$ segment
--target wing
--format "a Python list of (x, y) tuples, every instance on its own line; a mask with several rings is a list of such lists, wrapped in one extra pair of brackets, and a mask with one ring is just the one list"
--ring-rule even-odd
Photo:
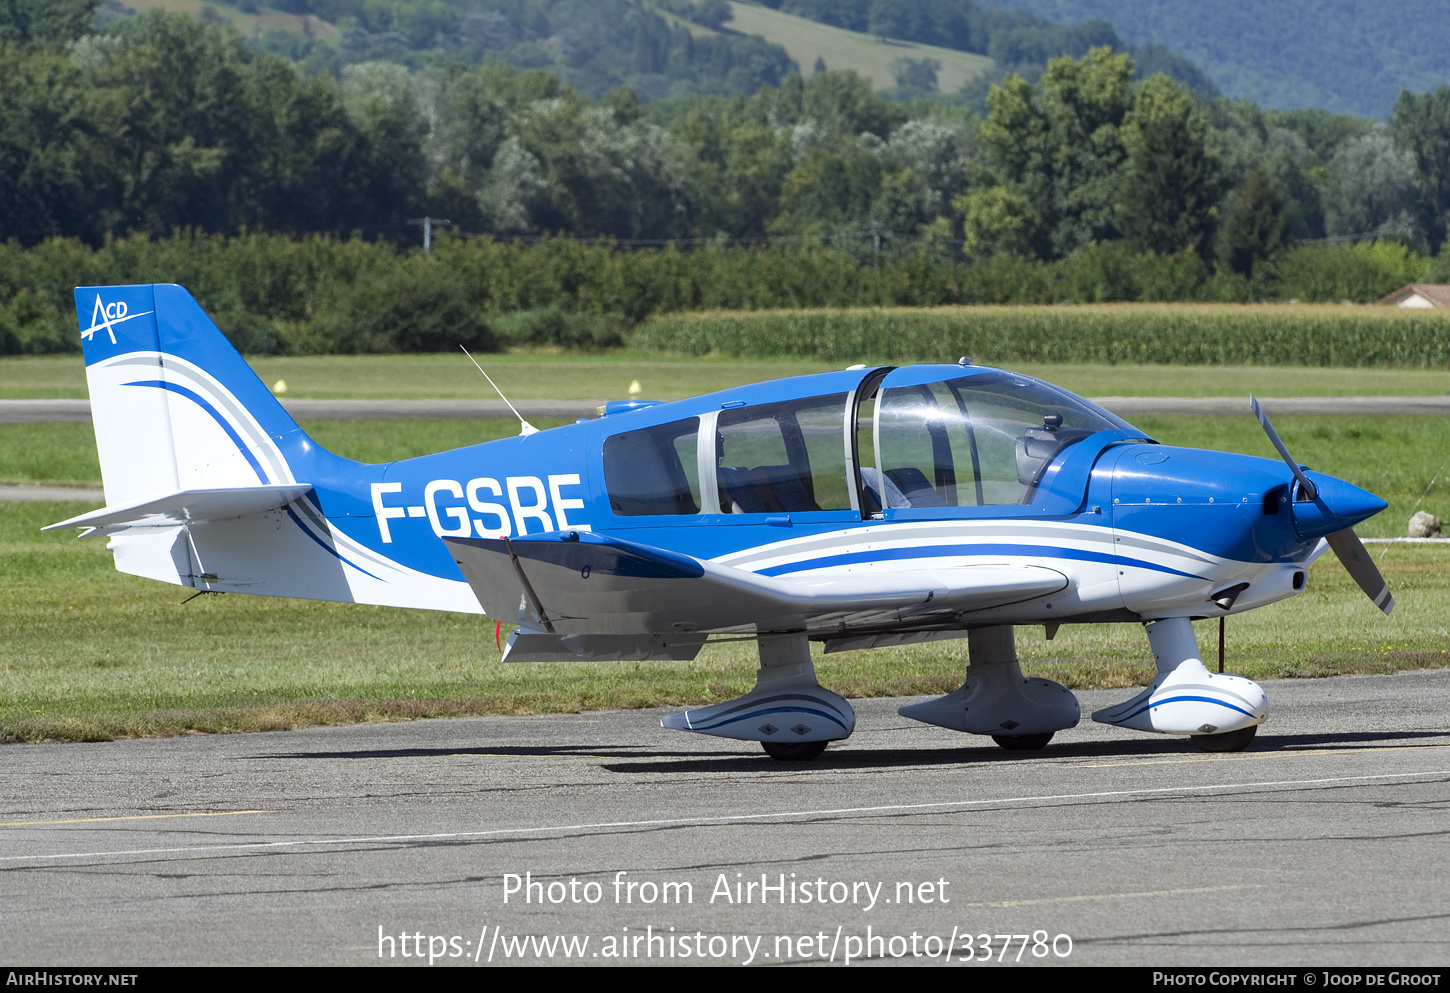
[(822, 632), (880, 628), (907, 622), (922, 624), (961, 612), (1005, 605), (1055, 593), (1069, 585), (1066, 575), (1051, 569), (1002, 563), (949, 568), (913, 568), (868, 574), (818, 572), (797, 576), (769, 577), (674, 552), (586, 532), (571, 532), (516, 539), (444, 539), (487, 615), (562, 636), (592, 634), (626, 635), (790, 631)]

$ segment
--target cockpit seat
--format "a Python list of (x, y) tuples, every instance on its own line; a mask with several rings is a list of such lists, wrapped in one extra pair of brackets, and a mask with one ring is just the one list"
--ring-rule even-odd
[(763, 465), (755, 468), (719, 466), (716, 472), (721, 491), (721, 508), (732, 513), (795, 513), (819, 510), (792, 465)]
[(720, 490), (720, 504), (723, 511), (731, 513), (769, 513), (765, 498), (756, 485), (750, 468), (721, 466), (717, 470), (717, 479)]
[[(879, 471), (873, 467), (863, 467), (859, 471), (869, 497), (876, 506), (864, 508), (868, 514), (877, 512), (883, 507), (881, 479)], [(885, 508), (906, 508), (912, 506), (888, 473), (885, 482)]]
[(887, 478), (893, 483), (906, 501), (904, 506), (914, 508), (934, 508), (946, 506), (946, 502), (920, 469), (913, 467), (902, 467), (886, 471)]
[(789, 464), (759, 466), (752, 470), (752, 477), (757, 487), (764, 496), (765, 501), (771, 512), (786, 513), (815, 511), (819, 509), (807, 491), (796, 471)]

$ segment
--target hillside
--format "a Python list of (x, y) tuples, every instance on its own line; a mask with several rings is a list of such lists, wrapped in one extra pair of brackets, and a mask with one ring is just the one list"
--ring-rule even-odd
[(891, 63), (900, 58), (937, 59), (942, 64), (938, 74), (939, 89), (945, 93), (956, 91), (965, 83), (990, 71), (995, 63), (990, 57), (938, 47), (893, 40), (884, 42), (870, 35), (842, 29), (751, 3), (730, 2), (734, 17), (727, 23), (730, 29), (748, 35), (757, 35), (784, 48), (806, 74), (820, 57), (830, 69), (852, 69), (871, 79), (877, 89), (896, 86)]
[[(943, 92), (954, 92), (964, 84), (990, 71), (994, 64), (990, 57), (945, 48), (897, 40), (883, 41), (864, 33), (841, 29), (751, 3), (730, 2), (733, 17), (721, 32), (690, 22), (663, 8), (650, 8), (665, 21), (697, 38), (738, 35), (759, 37), (784, 49), (808, 76), (819, 57), (832, 69), (853, 69), (870, 80), (878, 90), (896, 86), (892, 64), (896, 59), (935, 59), (942, 65), (938, 73), (938, 88)], [(246, 36), (281, 30), (310, 35), (323, 40), (337, 37), (338, 28), (314, 15), (301, 16), (274, 10), (252, 13), (227, 0), (130, 0), (129, 6), (139, 9), (155, 7), (202, 16), (209, 20), (230, 24)], [(645, 98), (659, 95), (650, 91)]]
[(1386, 117), (1401, 89), (1424, 92), (1450, 82), (1450, 25), (1442, 0), (1282, 0), (1267, 4), (1257, 0), (1220, 0), (1212, 4), (1194, 0), (996, 0), (1001, 6), (1064, 22), (1106, 18), (1127, 41), (1158, 43), (1195, 61), (1229, 97), (1250, 99), (1267, 108), (1285, 109), (1309, 107), (1376, 118)]
[[(146, 7), (193, 14), (210, 23), (233, 27), (249, 39), (249, 47), (301, 63), (308, 74), (340, 75), (349, 64), (381, 61), (401, 63), (411, 69), (440, 64), (480, 65), (492, 61), (523, 69), (545, 69), (592, 100), (626, 85), (644, 102), (687, 96), (749, 94), (764, 86), (777, 86), (795, 67), (784, 49), (749, 33), (703, 30), (638, 0), (129, 0), (105, 0), (106, 8), (96, 17), (99, 27)], [(725, 0), (712, 1), (725, 10)]]

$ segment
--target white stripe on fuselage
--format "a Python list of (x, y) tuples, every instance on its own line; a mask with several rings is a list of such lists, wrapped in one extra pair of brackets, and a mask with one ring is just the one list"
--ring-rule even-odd
[[(865, 571), (896, 573), (928, 568), (938, 570), (997, 563), (1050, 568), (1066, 574), (1072, 583), (1068, 591), (1042, 599), (1062, 608), (1095, 611), (1118, 606), (1155, 615), (1203, 610), (1208, 592), (1228, 582), (1247, 581), (1255, 583), (1285, 569), (1296, 568), (1295, 563), (1249, 563), (1218, 556), (1180, 542), (1134, 532), (1118, 532), (1108, 525), (995, 519), (987, 520), (882, 523), (780, 541), (715, 557), (712, 561), (756, 572), (787, 571), (794, 575), (850, 574)], [(932, 554), (943, 546), (965, 546), (959, 554)], [(1036, 621), (1038, 615), (1028, 612), (1015, 622)], [(857, 558), (853, 563), (828, 562), (843, 556)], [(972, 545), (983, 546), (980, 555), (969, 550)], [(819, 569), (809, 564), (821, 559)]]

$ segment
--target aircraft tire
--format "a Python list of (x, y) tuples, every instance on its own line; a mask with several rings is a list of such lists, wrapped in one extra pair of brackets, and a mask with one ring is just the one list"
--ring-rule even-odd
[(765, 752), (771, 757), (780, 761), (809, 761), (819, 757), (826, 749), (828, 742), (824, 741), (810, 742), (763, 742), (760, 743)]
[(1038, 750), (1046, 746), (1054, 736), (1054, 731), (1040, 734), (1028, 735), (992, 735), (994, 742), (1001, 747), (1010, 751), (1029, 751)]
[(1251, 725), (1245, 728), (1223, 733), (1191, 736), (1195, 744), (1204, 752), (1234, 752), (1244, 750), (1254, 738), (1259, 725)]

